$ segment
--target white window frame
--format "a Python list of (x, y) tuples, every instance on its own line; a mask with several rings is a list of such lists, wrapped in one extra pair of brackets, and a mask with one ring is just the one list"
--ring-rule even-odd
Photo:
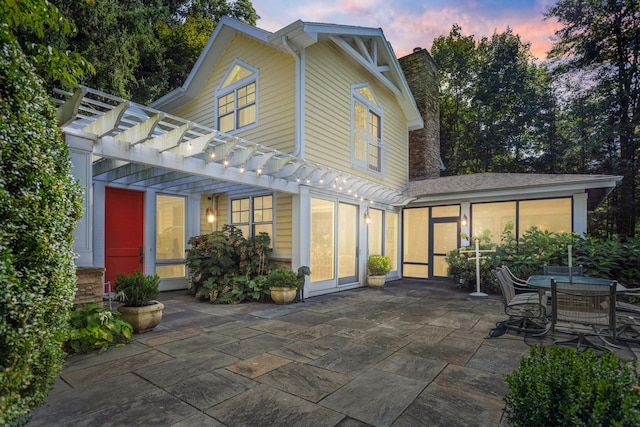
[[(258, 122), (258, 100), (259, 88), (258, 83), (259, 79), (258, 73), (258, 69), (249, 65), (244, 62), (236, 59), (229, 68), (220, 83), (215, 92), (215, 125), (216, 129), (220, 130), (220, 121), (221, 117), (219, 113), (220, 100), (228, 95), (233, 94), (234, 100), (234, 106), (233, 110), (234, 124), (233, 129), (224, 131), (226, 133), (234, 133), (238, 131), (245, 130), (257, 126)], [(238, 91), (252, 84), (255, 84), (255, 98), (253, 103), (245, 105), (240, 108), (238, 106)], [(239, 116), (238, 112), (253, 104), (255, 111), (255, 121), (243, 126), (239, 126), (238, 120)], [(227, 86), (223, 86), (230, 75), (233, 71), (236, 65), (251, 71), (251, 74)]]
[[(383, 173), (383, 126), (384, 120), (382, 107), (374, 91), (368, 83), (361, 83), (352, 86), (351, 91), (351, 115), (352, 143), (352, 164), (356, 167), (375, 173)], [(366, 129), (365, 133), (360, 135), (366, 142), (366, 151), (365, 160), (361, 159), (356, 156), (356, 139), (358, 135), (356, 127), (356, 123), (355, 106), (356, 102), (366, 108)], [(370, 117), (373, 112), (379, 119), (378, 128), (379, 135), (373, 138), (369, 133)], [(370, 155), (372, 146), (377, 148), (377, 152), (378, 160), (377, 165), (372, 165)], [(373, 102), (357, 90), (363, 88), (367, 88), (373, 97)]]

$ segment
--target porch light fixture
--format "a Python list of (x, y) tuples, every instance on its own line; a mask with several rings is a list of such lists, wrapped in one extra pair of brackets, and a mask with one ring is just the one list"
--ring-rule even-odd
[(364, 216), (364, 220), (365, 224), (369, 224), (371, 223), (371, 219), (367, 211), (366, 213), (365, 211)]
[(211, 207), (207, 207), (205, 212), (206, 216), (207, 223), (211, 224), (214, 223), (215, 219), (215, 216), (214, 211)]
[(461, 221), (461, 225), (465, 227), (468, 225), (468, 218), (466, 214), (465, 213), (462, 217)]

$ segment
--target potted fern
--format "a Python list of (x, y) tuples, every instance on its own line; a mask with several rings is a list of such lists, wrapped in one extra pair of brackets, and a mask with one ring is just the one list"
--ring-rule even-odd
[(159, 282), (160, 278), (157, 274), (153, 275), (144, 275), (139, 269), (131, 274), (126, 274), (122, 273), (118, 274), (115, 288), (116, 292), (116, 299), (124, 303), (116, 309), (121, 313), (121, 318), (132, 325), (134, 333), (140, 333), (152, 330), (161, 322), (164, 305), (154, 299), (159, 295)]
[(368, 259), (367, 263), (368, 273), (368, 284), (370, 287), (374, 287), (378, 288), (384, 285), (386, 281), (386, 275), (391, 269), (391, 265), (390, 261), (388, 257), (383, 255), (371, 255)]

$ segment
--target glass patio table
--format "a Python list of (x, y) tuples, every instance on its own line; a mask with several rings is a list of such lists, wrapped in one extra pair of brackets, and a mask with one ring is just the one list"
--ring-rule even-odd
[(588, 285), (608, 285), (614, 282), (616, 282), (616, 293), (623, 293), (627, 291), (627, 288), (623, 285), (614, 280), (610, 279), (599, 278), (579, 276), (544, 275), (536, 275), (528, 277), (526, 284), (541, 289), (551, 289), (551, 278), (561, 282), (568, 282), (576, 285), (580, 285), (581, 288), (588, 289)]

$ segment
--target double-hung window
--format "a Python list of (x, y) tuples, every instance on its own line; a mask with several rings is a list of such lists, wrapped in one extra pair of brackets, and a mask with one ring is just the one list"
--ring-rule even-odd
[(368, 85), (357, 85), (352, 88), (353, 122), (353, 163), (358, 166), (376, 172), (381, 172), (382, 168), (382, 110), (379, 103), (371, 89)]
[(245, 238), (259, 235), (259, 233), (264, 232), (268, 234), (273, 240), (273, 195), (265, 195), (236, 199), (231, 200), (231, 224), (241, 230)]
[(248, 126), (256, 123), (257, 119), (257, 70), (252, 67), (237, 60), (232, 66), (216, 91), (217, 128), (222, 132), (231, 132)]

